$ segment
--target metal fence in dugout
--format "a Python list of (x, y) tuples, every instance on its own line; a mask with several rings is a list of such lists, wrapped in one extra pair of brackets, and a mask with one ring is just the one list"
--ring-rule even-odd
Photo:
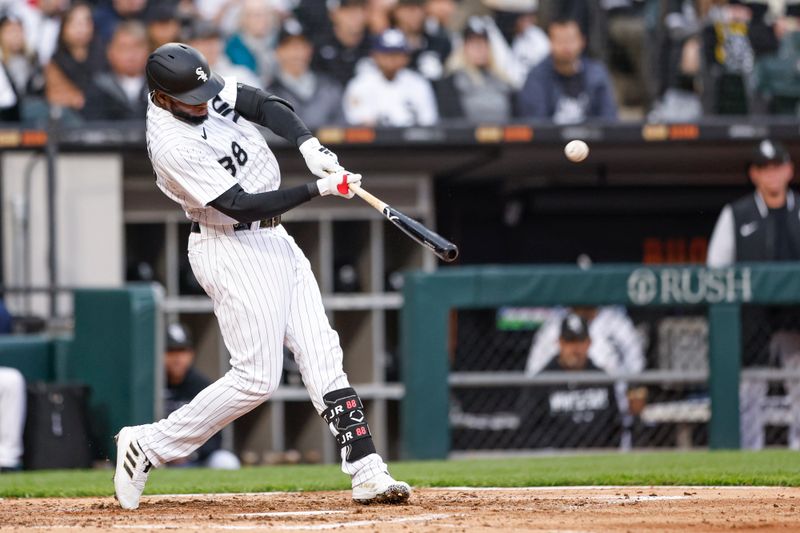
[[(645, 308), (604, 307), (598, 308), (508, 308), (459, 311), (454, 323), (450, 405), (451, 444), (454, 452), (481, 450), (565, 450), (574, 449), (691, 448), (708, 446), (708, 424), (711, 414), (708, 386), (708, 321), (704, 307)], [(800, 379), (791, 373), (800, 368), (800, 313), (796, 307), (745, 306), (742, 310), (742, 371), (740, 381), (740, 413), (742, 448), (800, 447)], [(561, 340), (559, 326), (572, 309), (590, 316), (588, 345)], [(565, 368), (558, 361), (570, 350), (584, 363)]]

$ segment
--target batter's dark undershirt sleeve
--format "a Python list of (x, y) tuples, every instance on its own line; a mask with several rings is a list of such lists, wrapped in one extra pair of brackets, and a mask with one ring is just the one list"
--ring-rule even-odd
[(280, 190), (251, 194), (244, 191), (238, 183), (208, 204), (210, 206), (241, 223), (245, 223), (274, 217), (280, 215), (297, 206), (310, 200), (314, 197), (319, 195), (319, 190), (315, 182), (308, 184)]
[(298, 146), (313, 136), (307, 127), (296, 114), (289, 103), (281, 99), (271, 95), (262, 90), (238, 82), (235, 111), (247, 120), (268, 128), (278, 135)]

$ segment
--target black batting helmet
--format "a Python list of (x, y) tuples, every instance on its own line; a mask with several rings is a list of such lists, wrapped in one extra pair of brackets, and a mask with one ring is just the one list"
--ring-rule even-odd
[(224, 80), (217, 74), (212, 72), (207, 61), (201, 53), (195, 49), (182, 43), (169, 43), (159, 47), (149, 56), (146, 67), (146, 73), (149, 87), (151, 91), (158, 90), (183, 103), (191, 105), (203, 104), (218, 94), (224, 86)]

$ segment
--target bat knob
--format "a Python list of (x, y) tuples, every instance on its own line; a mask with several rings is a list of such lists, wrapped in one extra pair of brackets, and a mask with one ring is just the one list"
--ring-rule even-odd
[(459, 255), (459, 251), (457, 246), (453, 244), (450, 245), (443, 250), (441, 257), (445, 262), (451, 262), (455, 260)]

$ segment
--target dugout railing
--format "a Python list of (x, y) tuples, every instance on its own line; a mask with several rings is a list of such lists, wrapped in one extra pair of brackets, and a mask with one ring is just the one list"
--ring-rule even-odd
[[(794, 368), (742, 368), (744, 318), (746, 331), (753, 320), (748, 308), (771, 306), (786, 310), (800, 302), (800, 270), (796, 264), (761, 263), (722, 269), (711, 269), (694, 266), (645, 267), (638, 265), (596, 266), (586, 270), (575, 267), (472, 267), (445, 269), (430, 274), (414, 273), (407, 276), (401, 320), (402, 330), (403, 380), (406, 392), (401, 409), (403, 452), (406, 457), (421, 459), (446, 457), (453, 452), (453, 394), (462, 389), (483, 390), (540, 386), (566, 380), (560, 372), (546, 372), (532, 376), (517, 372), (475, 372), (453, 371), (455, 313), (504, 306), (535, 306), (620, 305), (632, 309), (657, 309), (675, 307), (698, 310), (707, 317), (708, 369), (685, 371), (650, 370), (628, 375), (599, 375), (595, 372), (569, 373), (569, 382), (600, 383), (676, 384), (700, 386), (707, 392), (703, 400), (680, 403), (685, 410), (676, 418), (674, 411), (657, 404), (648, 415), (674, 422), (707, 424), (707, 445), (712, 449), (739, 448), (743, 437), (740, 432), (740, 384), (800, 379), (800, 372)], [(513, 413), (494, 419), (493, 423), (514, 426)], [(481, 419), (457, 412), (458, 421), (479, 424)], [(757, 415), (767, 422), (775, 409), (759, 407)]]

